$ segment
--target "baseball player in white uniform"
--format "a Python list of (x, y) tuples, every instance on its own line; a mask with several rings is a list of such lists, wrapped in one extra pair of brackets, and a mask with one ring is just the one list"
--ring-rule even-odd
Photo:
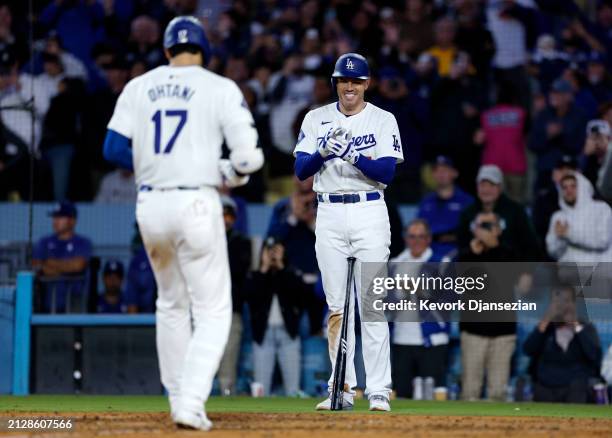
[[(229, 268), (221, 203), (217, 188), (224, 178), (230, 186), (246, 183), (249, 174), (261, 168), (263, 161), (261, 150), (256, 148), (257, 136), (252, 116), (236, 84), (203, 68), (210, 54), (204, 29), (194, 17), (177, 17), (169, 23), (164, 36), (164, 46), (171, 65), (159, 67), (129, 82), (120, 96), (108, 128), (104, 149), (106, 159), (125, 167), (133, 166), (138, 192), (136, 217), (158, 286), (158, 298), (156, 304), (156, 336), (162, 382), (168, 392), (172, 418), (177, 425), (207, 431), (212, 425), (203, 410), (229, 334), (232, 313)], [(224, 138), (230, 150), (229, 160), (221, 160), (221, 148)]]
[[(314, 189), (317, 193), (318, 207), (316, 222), (316, 253), (329, 309), (328, 332), (330, 360), (334, 366), (342, 318), (347, 270), (347, 257), (352, 256), (357, 259), (354, 277), (356, 291), (361, 291), (360, 262), (387, 262), (389, 256), (390, 228), (387, 210), (383, 197), (383, 190), (392, 179), (396, 163), (403, 161), (398, 125), (393, 115), (365, 101), (364, 94), (369, 85), (369, 68), (365, 57), (355, 53), (348, 53), (338, 58), (331, 81), (339, 97), (338, 102), (310, 111), (304, 118), (294, 154), (296, 158), (295, 168), (298, 178), (304, 179), (314, 174)], [(370, 404), (370, 410), (390, 411), (389, 396), (391, 389), (389, 330), (386, 322), (361, 322), (364, 365), (366, 373), (366, 391)], [(348, 344), (346, 377), (343, 409), (352, 409), (356, 379), (354, 363), (355, 338), (354, 325), (354, 295), (352, 294), (348, 319)], [(329, 410), (332, 402), (329, 398), (317, 405), (317, 410)], [(331, 392), (333, 371), (328, 384)]]

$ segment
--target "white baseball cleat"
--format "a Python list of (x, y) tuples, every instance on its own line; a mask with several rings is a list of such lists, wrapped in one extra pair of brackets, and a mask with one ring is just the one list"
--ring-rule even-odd
[[(353, 396), (345, 392), (343, 397), (342, 410), (353, 410)], [(320, 411), (323, 410), (331, 410), (331, 396), (316, 405), (316, 410)]]
[(173, 415), (173, 420), (176, 425), (180, 428), (199, 430), (204, 431), (208, 431), (212, 428), (213, 424), (207, 417), (205, 413), (200, 413), (196, 414), (188, 412), (180, 412)]
[(381, 395), (374, 395), (369, 398), (369, 411), (391, 411), (389, 400), (385, 396)]

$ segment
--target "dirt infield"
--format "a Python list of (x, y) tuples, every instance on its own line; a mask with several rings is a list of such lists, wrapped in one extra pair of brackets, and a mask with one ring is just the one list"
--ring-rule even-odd
[[(368, 414), (316, 413), (309, 414), (215, 413), (209, 415), (215, 426), (212, 432), (185, 431), (176, 429), (170, 420), (168, 414), (156, 413), (93, 413), (79, 414), (71, 413), (61, 418), (72, 418), (76, 427), (72, 432), (47, 430), (43, 431), (7, 431), (3, 428), (0, 436), (57, 438), (64, 437), (119, 437), (140, 438), (205, 436), (209, 437), (280, 438), (316, 438), (320, 437), (349, 438), (372, 436), (383, 437), (522, 437), (612, 437), (612, 420), (580, 418), (435, 416), (398, 415), (381, 413)], [(44, 414), (17, 412), (13, 414), (4, 412), (2, 418), (54, 418), (60, 413)]]

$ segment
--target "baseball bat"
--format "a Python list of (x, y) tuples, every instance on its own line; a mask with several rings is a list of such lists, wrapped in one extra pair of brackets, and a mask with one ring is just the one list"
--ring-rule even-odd
[(346, 369), (347, 341), (348, 323), (351, 288), (354, 266), (356, 260), (355, 257), (347, 257), (348, 269), (346, 287), (346, 291), (343, 315), (341, 326), (335, 365), (334, 372), (334, 376), (332, 385), (331, 404), (331, 410), (342, 410)]

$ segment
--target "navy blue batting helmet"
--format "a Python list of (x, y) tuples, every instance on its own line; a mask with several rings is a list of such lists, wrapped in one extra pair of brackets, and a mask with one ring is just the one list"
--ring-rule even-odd
[(194, 45), (200, 48), (203, 56), (204, 64), (206, 64), (210, 55), (210, 47), (203, 27), (199, 20), (192, 16), (179, 16), (172, 19), (166, 28), (164, 35), (164, 48), (169, 49), (175, 46), (185, 44)]
[(332, 75), (332, 84), (335, 89), (336, 83), (336, 78), (343, 77), (367, 80), (370, 76), (368, 62), (362, 55), (355, 53), (348, 53), (339, 57), (335, 65), (334, 71)]

